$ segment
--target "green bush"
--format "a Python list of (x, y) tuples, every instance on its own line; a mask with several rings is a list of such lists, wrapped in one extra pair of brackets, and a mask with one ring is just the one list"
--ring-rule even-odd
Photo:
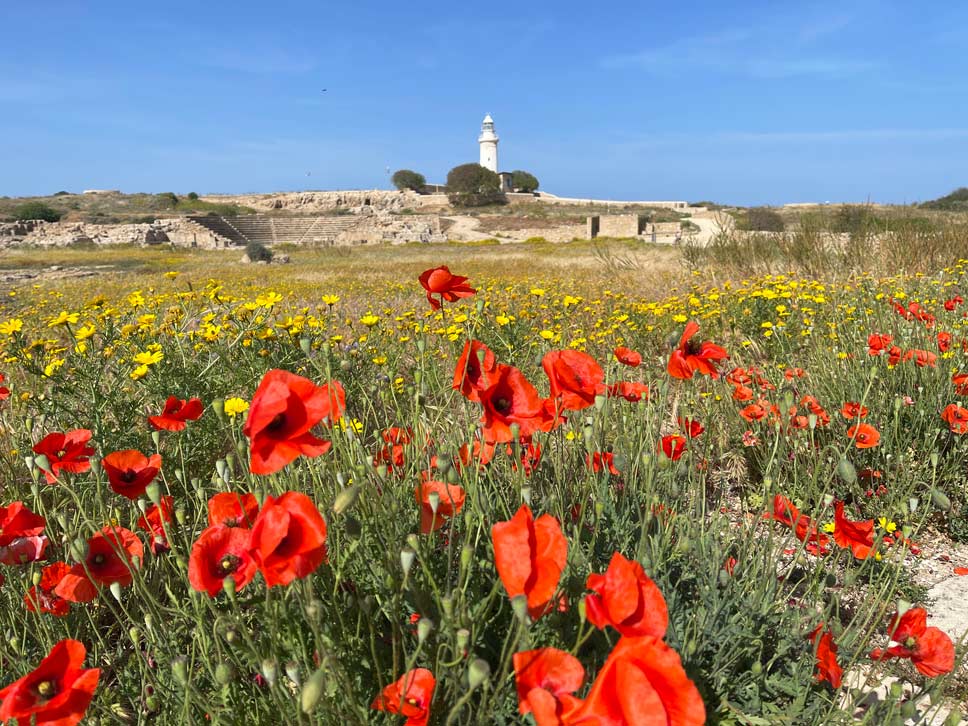
[(273, 252), (264, 245), (258, 242), (254, 242), (250, 241), (246, 246), (246, 254), (252, 262), (258, 262), (262, 261), (269, 262), (273, 259)]
[(782, 216), (774, 210), (767, 208), (760, 207), (748, 209), (747, 216), (748, 229), (752, 231), (781, 232), (785, 230), (785, 225)]
[(946, 211), (961, 211), (968, 210), (968, 187), (960, 187), (947, 195), (921, 204), (922, 208)]
[(190, 192), (187, 196), (188, 200), (194, 201), (199, 199), (199, 195), (195, 192)]
[(21, 221), (34, 220), (41, 220), (51, 222), (56, 222), (60, 220), (62, 216), (61, 212), (42, 202), (26, 202), (14, 208), (13, 213), (14, 218)]
[(391, 180), (395, 187), (399, 190), (410, 190), (418, 192), (422, 190), (426, 183), (424, 175), (408, 169), (401, 169), (394, 173)]
[(162, 207), (173, 208), (177, 207), (179, 203), (179, 198), (172, 192), (167, 192), (156, 195)]
[(451, 204), (456, 207), (476, 207), (507, 202), (501, 189), (499, 176), (494, 172), (476, 163), (470, 163), (454, 167), (447, 175), (447, 188), (448, 198)]
[(539, 188), (539, 180), (529, 172), (521, 170), (516, 170), (512, 172), (511, 185), (513, 190), (527, 193), (531, 193), (535, 191)]

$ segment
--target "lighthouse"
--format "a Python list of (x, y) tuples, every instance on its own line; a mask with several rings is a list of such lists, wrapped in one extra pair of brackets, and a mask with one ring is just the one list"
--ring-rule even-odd
[(481, 131), (478, 141), (480, 146), (480, 165), (496, 173), (498, 170), (498, 165), (497, 150), (499, 138), (494, 131), (494, 122), (490, 114), (487, 114), (483, 120)]

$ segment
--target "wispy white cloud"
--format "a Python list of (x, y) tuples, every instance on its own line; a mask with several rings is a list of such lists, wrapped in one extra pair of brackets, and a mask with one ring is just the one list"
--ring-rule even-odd
[(853, 18), (845, 13), (831, 16), (798, 18), (778, 17), (764, 20), (759, 23), (681, 39), (674, 42), (633, 52), (608, 55), (600, 59), (600, 66), (608, 70), (637, 69), (659, 76), (685, 76), (698, 71), (759, 79), (777, 79), (810, 76), (832, 78), (849, 76), (876, 70), (884, 64), (879, 60), (845, 55), (829, 51), (824, 41), (848, 28)]

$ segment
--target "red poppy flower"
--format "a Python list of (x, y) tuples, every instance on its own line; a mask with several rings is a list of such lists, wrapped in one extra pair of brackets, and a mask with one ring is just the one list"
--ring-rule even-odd
[(68, 614), (71, 603), (55, 594), (55, 587), (70, 570), (70, 565), (64, 562), (56, 562), (42, 568), (40, 582), (29, 590), (24, 599), (27, 610), (34, 612), (38, 611), (51, 614), (57, 617), (62, 617)]
[(744, 385), (736, 385), (734, 389), (732, 396), (733, 399), (741, 402), (752, 400), (754, 396), (754, 392), (752, 388)]
[(614, 351), (614, 355), (617, 361), (624, 365), (631, 367), (636, 367), (640, 366), (642, 362), (642, 358), (641, 354), (626, 347), (617, 347)]
[(86, 654), (85, 646), (79, 641), (67, 639), (59, 641), (35, 669), (23, 677), (0, 690), (0, 722), (5, 723), (13, 719), (23, 726), (34, 723), (38, 726), (73, 726), (82, 720), (95, 692), (100, 674), (100, 668), (84, 669), (83, 664)]
[[(519, 652), (513, 654), (513, 664), (515, 675), (515, 683), (519, 701), (519, 712), (522, 716), (534, 711), (536, 723), (542, 723), (548, 720), (545, 714), (549, 711), (561, 720), (562, 712), (579, 702), (570, 695), (582, 688), (586, 672), (578, 659), (568, 653), (551, 647)], [(562, 704), (560, 699), (570, 703)]]
[(893, 341), (893, 337), (891, 335), (883, 334), (873, 334), (868, 337), (868, 354), (872, 356), (880, 355), (886, 351), (891, 345)]
[(847, 434), (848, 438), (854, 440), (856, 448), (861, 449), (871, 448), (877, 446), (880, 440), (880, 435), (878, 431), (873, 425), (862, 423), (853, 426), (848, 429)]
[(888, 366), (896, 366), (901, 360), (903, 353), (900, 347), (895, 345), (888, 349)]
[(594, 405), (596, 394), (604, 393), (604, 372), (597, 362), (585, 352), (569, 349), (548, 352), (542, 359), (542, 366), (549, 380), (550, 386), (550, 398), (558, 400), (563, 410), (581, 410)]
[(754, 422), (762, 420), (766, 418), (770, 411), (768, 403), (762, 402), (746, 405), (739, 413), (741, 417), (750, 422)]
[(49, 484), (56, 484), (58, 480), (58, 474), (62, 471), (74, 474), (84, 473), (90, 469), (89, 457), (95, 453), (94, 448), (87, 446), (92, 434), (90, 430), (84, 429), (78, 429), (63, 433), (55, 432), (49, 434), (32, 448), (34, 453), (46, 456), (48, 463), (48, 470), (43, 471)]
[(419, 483), (415, 489), (416, 502), (421, 505), (421, 534), (427, 534), (440, 528), (450, 519), (460, 512), (465, 502), (465, 491), (460, 486), (438, 481), (431, 480)]
[(735, 367), (725, 374), (724, 379), (733, 386), (743, 386), (752, 382), (752, 378), (747, 369), (740, 367)]
[(594, 472), (599, 473), (604, 470), (615, 476), (620, 476), (621, 472), (615, 467), (614, 460), (614, 454), (611, 452), (596, 452), (586, 455), (586, 466)]
[(169, 396), (162, 412), (159, 416), (151, 416), (147, 419), (154, 429), (162, 429), (174, 432), (185, 429), (188, 421), (198, 420), (203, 415), (203, 406), (199, 398), (192, 398), (188, 400), (181, 400), (174, 396)]
[(5, 507), (0, 507), (0, 564), (11, 565), (20, 565), (42, 559), (49, 540), (42, 534), (46, 524), (45, 518), (32, 512), (22, 502), (16, 501)]
[(173, 496), (166, 495), (161, 498), (160, 506), (153, 504), (146, 509), (144, 514), (137, 522), (138, 527), (152, 534), (151, 548), (152, 554), (158, 555), (170, 550), (167, 537), (168, 525), (172, 520)]
[[(705, 707), (697, 688), (684, 671), (678, 654), (660, 639), (653, 636), (622, 637), (615, 646), (600, 670), (586, 698), (570, 715), (571, 723), (633, 724), (638, 723), (673, 724), (680, 726), (699, 726), (705, 723)], [(644, 714), (648, 714), (649, 721), (643, 720)]]
[(296, 579), (305, 577), (317, 569), (327, 558), (326, 542), (327, 528), (324, 519), (309, 497), (302, 493), (289, 491), (277, 498), (267, 497), (251, 531), (250, 550), (268, 586), (285, 585)]
[(896, 614), (892, 617), (888, 630), (890, 640), (900, 644), (886, 649), (877, 648), (870, 653), (870, 657), (876, 660), (895, 657), (910, 659), (917, 670), (927, 677), (934, 677), (953, 671), (955, 655), (953, 644), (949, 636), (939, 629), (926, 624), (927, 613), (922, 607), (908, 609), (901, 617)]
[(685, 437), (677, 434), (663, 436), (660, 442), (660, 450), (665, 456), (673, 461), (678, 461), (687, 449), (687, 441)]
[(957, 373), (952, 376), (952, 382), (955, 388), (956, 395), (968, 395), (968, 373)]
[(606, 384), (606, 395), (609, 397), (621, 397), (630, 402), (640, 402), (642, 399), (649, 400), (649, 388), (646, 384), (638, 382), (619, 382), (612, 384)]
[(968, 409), (964, 408), (957, 404), (949, 404), (944, 410), (941, 417), (949, 426), (949, 428), (952, 432), (960, 435), (968, 433)]
[(232, 577), (236, 590), (242, 590), (253, 578), (257, 570), (256, 563), (249, 552), (250, 530), (237, 527), (229, 527), (221, 524), (205, 528), (193, 545), (189, 560), (188, 575), (190, 584), (195, 590), (208, 593), (210, 597), (215, 597), (223, 588), (224, 580), (228, 577)]
[[(10, 392), (9, 388), (4, 386), (0, 386), (0, 401), (7, 400), (5, 399), (9, 398)], [(5, 378), (4, 374), (0, 374), (0, 385), (4, 382)]]
[(518, 424), (521, 438), (530, 438), (536, 431), (548, 431), (555, 425), (556, 417), (548, 402), (540, 397), (537, 391), (520, 370), (511, 366), (499, 365), (491, 378), (492, 384), (480, 393), (480, 401), (484, 409), (482, 433), (486, 441), (494, 443), (512, 442), (511, 425)]
[(936, 367), (937, 354), (929, 351), (918, 349), (913, 349), (904, 353), (903, 359), (904, 363), (914, 358), (915, 364), (919, 367)]
[(824, 625), (822, 621), (815, 629), (808, 634), (807, 639), (815, 646), (816, 664), (817, 670), (815, 677), (817, 682), (827, 681), (835, 689), (841, 688), (843, 671), (837, 660), (838, 648), (829, 629), (824, 631)]
[(948, 352), (951, 348), (952, 342), (952, 335), (947, 332), (939, 332), (937, 335), (937, 342), (940, 353)]
[(468, 340), (465, 344), (463, 351), (455, 367), (453, 386), (453, 390), (460, 390), (463, 396), (471, 401), (476, 402), (480, 400), (480, 393), (490, 385), (490, 375), (496, 371), (498, 365), (495, 354), (484, 344), (475, 340)]
[(692, 438), (696, 438), (706, 431), (702, 423), (699, 420), (680, 417), (678, 420), (679, 425), (682, 429), (687, 437)]
[(136, 499), (144, 494), (148, 485), (153, 481), (161, 469), (162, 459), (161, 454), (152, 454), (149, 458), (139, 451), (131, 449), (114, 452), (103, 458), (101, 463), (108, 476), (109, 483), (113, 491), (132, 500)]
[(668, 625), (668, 611), (663, 595), (638, 562), (626, 559), (621, 553), (615, 552), (604, 575), (590, 574), (585, 587), (594, 593), (585, 597), (587, 619), (600, 630), (611, 624), (622, 636), (636, 637), (647, 635), (664, 638)]
[(954, 311), (958, 305), (964, 303), (964, 299), (959, 295), (957, 295), (952, 298), (944, 301), (944, 306), (947, 311)]
[(873, 552), (874, 536), (873, 532), (874, 526), (873, 520), (859, 521), (852, 521), (847, 519), (844, 514), (844, 504), (841, 500), (835, 503), (835, 526), (833, 536), (835, 543), (842, 548), (851, 550), (856, 559), (867, 559)]
[[(466, 284), (468, 277), (452, 275), (446, 265), (424, 271), (419, 277), (419, 281), (426, 291), (427, 299), (434, 311), (440, 309), (443, 301), (454, 302), (459, 299), (473, 296), (477, 291)], [(440, 302), (432, 296), (437, 295), (441, 298)]]
[(107, 526), (87, 540), (88, 551), (83, 564), (77, 563), (62, 578), (55, 588), (55, 594), (71, 602), (90, 602), (97, 597), (97, 589), (95, 585), (108, 586), (116, 582), (123, 586), (129, 586), (133, 580), (132, 568), (139, 567), (144, 557), (144, 546), (134, 533), (124, 528)]
[(843, 417), (848, 420), (855, 420), (859, 418), (865, 418), (868, 413), (868, 408), (857, 402), (845, 402), (840, 411)]
[(697, 371), (702, 375), (708, 375), (715, 379), (720, 377), (714, 363), (728, 358), (728, 354), (723, 348), (708, 341), (699, 342), (692, 339), (699, 330), (699, 325), (694, 321), (689, 321), (680, 339), (678, 346), (669, 359), (667, 369), (670, 376), (682, 379), (691, 379)]
[(826, 551), (829, 538), (826, 534), (819, 532), (817, 526), (810, 517), (801, 513), (793, 503), (784, 496), (778, 494), (774, 496), (773, 511), (764, 515), (764, 516), (787, 525), (791, 528), (798, 539), (808, 544), (808, 551), (821, 554)]
[(816, 398), (807, 394), (800, 400), (800, 405), (806, 407), (813, 415), (817, 417), (817, 426), (827, 426), (830, 421), (830, 416), (820, 404)]
[(534, 620), (552, 608), (552, 600), (567, 559), (567, 541), (556, 518), (548, 514), (543, 514), (535, 520), (529, 507), (523, 504), (511, 520), (495, 523), (492, 528), (492, 537), (496, 568), (509, 597), (526, 596), (529, 613)]
[(254, 495), (250, 493), (239, 494), (234, 492), (224, 492), (213, 495), (208, 501), (208, 526), (222, 525), (234, 527), (250, 528), (255, 521), (259, 511), (259, 505)]
[(796, 367), (792, 367), (788, 368), (784, 371), (784, 378), (787, 380), (792, 380), (796, 378), (803, 378), (806, 374), (804, 370), (800, 368)]
[(320, 439), (309, 433), (312, 428), (325, 419), (338, 420), (344, 411), (345, 394), (340, 384), (317, 386), (310, 380), (279, 369), (273, 369), (266, 373), (253, 397), (243, 432), (250, 440), (250, 470), (256, 474), (269, 474), (280, 470), (301, 455), (315, 457), (325, 453), (331, 448), (331, 442)]
[(370, 708), (408, 717), (403, 726), (424, 726), (428, 723), (436, 680), (430, 670), (423, 668), (416, 668), (403, 675), (394, 683), (387, 686), (375, 699)]

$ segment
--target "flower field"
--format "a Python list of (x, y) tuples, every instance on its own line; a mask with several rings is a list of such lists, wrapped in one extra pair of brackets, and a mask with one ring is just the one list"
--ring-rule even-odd
[[(510, 264), (499, 251), (441, 248), (416, 254), (358, 251), (352, 259), (304, 251), (291, 270), (234, 267), (210, 252), (161, 259), (154, 251), (129, 273), (55, 282), (40, 278), (3, 289), (0, 315), (0, 723), (115, 723), (658, 724), (898, 724), (922, 715), (953, 724), (968, 698), (959, 633), (932, 626), (932, 605), (916, 576), (925, 551), (968, 539), (968, 331), (964, 260), (934, 274), (818, 280), (783, 274), (726, 282), (707, 272), (644, 272), (631, 263), (586, 256), (570, 268), (541, 246)], [(870, 695), (887, 676), (899, 680), (878, 700)]]

